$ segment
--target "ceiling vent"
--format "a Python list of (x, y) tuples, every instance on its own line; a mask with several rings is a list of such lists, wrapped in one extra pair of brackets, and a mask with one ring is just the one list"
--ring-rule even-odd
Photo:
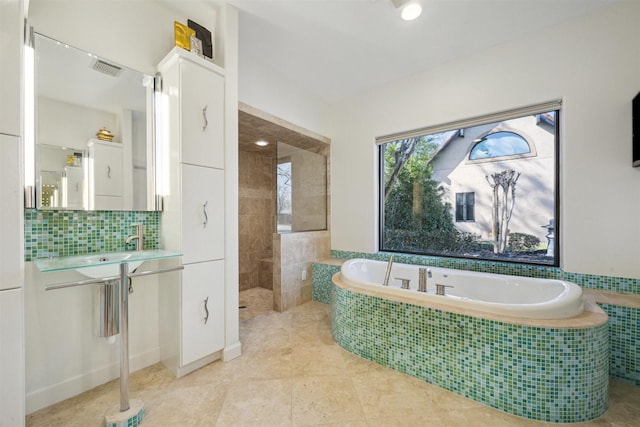
[(113, 64), (104, 61), (97, 58), (92, 67), (95, 70), (113, 77), (117, 77), (122, 72), (122, 68)]

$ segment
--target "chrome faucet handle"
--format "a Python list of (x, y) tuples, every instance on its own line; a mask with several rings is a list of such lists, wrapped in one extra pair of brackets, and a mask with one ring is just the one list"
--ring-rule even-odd
[(418, 289), (416, 289), (420, 292), (426, 292), (427, 290), (427, 276), (428, 274), (430, 278), (430, 270), (427, 269), (423, 267), (420, 267), (418, 271), (419, 273)]
[(455, 286), (449, 285), (436, 284), (436, 295), (446, 296), (445, 295), (445, 288), (452, 288)]
[(386, 270), (384, 280), (382, 284), (384, 286), (388, 286), (394, 258), (392, 254), (390, 257), (388, 261)]
[(395, 280), (400, 280), (401, 282), (401, 288), (404, 289), (409, 289), (410, 285), (410, 279), (402, 278), (395, 278)]

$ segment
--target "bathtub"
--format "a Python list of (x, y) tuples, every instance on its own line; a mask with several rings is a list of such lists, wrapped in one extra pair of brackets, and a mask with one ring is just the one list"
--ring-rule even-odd
[[(582, 298), (581, 288), (571, 282), (479, 273), (432, 267), (427, 293), (417, 291), (419, 266), (394, 263), (388, 286), (383, 286), (387, 263), (373, 260), (353, 259), (343, 263), (340, 271), (331, 276), (330, 298), (332, 317), (332, 334), (336, 342), (347, 351), (508, 413), (544, 422), (569, 423), (592, 420), (603, 415), (608, 406), (609, 343), (608, 316), (595, 304)], [(435, 283), (451, 286), (444, 296), (434, 294)], [(410, 279), (410, 289), (402, 289), (396, 278)]]
[[(401, 298), (408, 297), (438, 305), (455, 307), (461, 310), (471, 310), (491, 314), (533, 319), (563, 319), (578, 316), (583, 313), (584, 309), (581, 287), (571, 282), (549, 279), (542, 279), (465, 271), (433, 267), (422, 267), (431, 270), (432, 277), (427, 279), (427, 292), (418, 292), (418, 273), (420, 266), (397, 263), (393, 263), (388, 286), (383, 286), (387, 266), (387, 262), (363, 259), (352, 259), (344, 263), (341, 268), (342, 280), (353, 287), (370, 288), (376, 292)], [(436, 284), (445, 285), (445, 296), (436, 295)], [(409, 289), (401, 289), (401, 279), (410, 279)]]

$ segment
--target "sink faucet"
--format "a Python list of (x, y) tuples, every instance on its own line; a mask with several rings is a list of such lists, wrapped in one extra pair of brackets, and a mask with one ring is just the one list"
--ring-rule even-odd
[(382, 284), (384, 286), (388, 286), (394, 257), (393, 256), (393, 255), (389, 257), (389, 258), (386, 270), (384, 281)]
[(421, 292), (427, 292), (427, 278), (432, 278), (432, 273), (431, 269), (425, 268), (419, 268), (419, 278), (418, 291)]
[(138, 251), (142, 251), (143, 249), (143, 225), (141, 224), (132, 224), (132, 226), (136, 228), (136, 232), (135, 234), (128, 237), (127, 238), (125, 242), (127, 244), (131, 243), (134, 240), (136, 240), (136, 250)]

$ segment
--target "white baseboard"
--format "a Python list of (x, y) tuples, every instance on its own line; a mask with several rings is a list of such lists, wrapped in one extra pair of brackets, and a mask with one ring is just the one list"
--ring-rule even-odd
[(223, 352), (222, 359), (225, 362), (232, 360), (240, 356), (241, 354), (241, 345), (240, 341), (237, 341), (237, 342), (224, 348)]
[[(74, 396), (119, 377), (119, 363), (113, 363), (80, 375), (69, 378), (61, 382), (27, 393), (26, 398), (26, 413), (28, 414)], [(129, 363), (131, 373), (154, 364), (160, 361), (159, 347), (155, 347), (137, 355), (131, 355)]]

